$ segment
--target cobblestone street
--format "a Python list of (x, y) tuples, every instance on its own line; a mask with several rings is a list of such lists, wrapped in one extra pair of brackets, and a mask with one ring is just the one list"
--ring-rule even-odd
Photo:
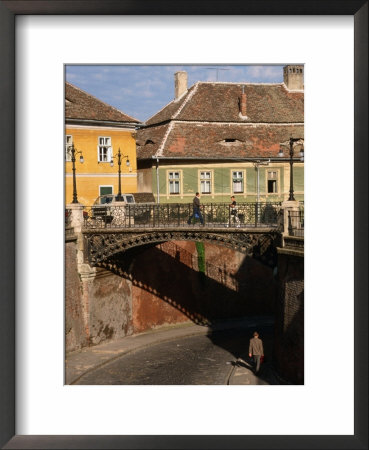
[[(137, 350), (108, 362), (101, 367), (92, 370), (81, 377), (75, 384), (94, 385), (188, 385), (265, 384), (280, 384), (268, 362), (264, 363), (258, 376), (253, 374), (251, 362), (247, 357), (249, 340), (252, 329), (237, 329), (233, 330), (219, 331), (201, 335), (178, 338), (167, 342), (157, 343), (145, 348)], [(266, 354), (271, 355), (272, 347), (272, 327), (266, 327), (262, 332)]]

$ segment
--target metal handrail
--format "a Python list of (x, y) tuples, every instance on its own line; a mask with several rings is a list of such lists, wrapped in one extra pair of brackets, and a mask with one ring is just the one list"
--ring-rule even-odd
[(140, 204), (113, 205), (111, 204), (85, 207), (83, 213), (84, 221), (83, 228), (160, 228), (202, 226), (210, 228), (219, 227), (277, 227), (281, 208), (281, 202), (254, 203), (253, 202), (237, 203), (237, 213), (233, 214), (232, 209), (228, 203), (208, 203), (201, 205), (200, 210), (201, 217), (194, 211), (192, 203)]
[(291, 236), (298, 236), (303, 237), (304, 235), (304, 209), (301, 209), (297, 211), (288, 211), (288, 235)]

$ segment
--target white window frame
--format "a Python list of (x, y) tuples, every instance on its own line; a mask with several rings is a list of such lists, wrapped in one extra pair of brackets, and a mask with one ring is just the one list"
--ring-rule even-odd
[[(273, 168), (268, 168), (265, 173), (266, 179), (266, 185), (265, 183), (266, 190), (266, 194), (269, 195), (275, 195), (279, 194), (280, 186), (280, 181), (279, 183), (280, 178), (279, 173), (279, 169)], [(275, 192), (269, 192), (268, 185), (268, 181), (270, 180), (275, 180), (276, 184), (276, 188)], [(270, 172), (275, 172), (276, 175), (275, 178), (269, 178), (269, 173), (272, 173)]]
[[(98, 162), (101, 163), (110, 163), (112, 158), (112, 152), (111, 137), (109, 136), (99, 136), (98, 139), (97, 154)], [(100, 153), (101, 148), (105, 148), (107, 149), (106, 156), (106, 161), (105, 159), (101, 159), (100, 157), (101, 151)], [(108, 140), (107, 142), (101, 143), (101, 139)]]
[[(73, 143), (73, 136), (71, 135), (65, 135), (65, 161), (68, 162), (72, 161), (72, 157), (70, 149)], [(70, 142), (68, 142), (68, 138), (70, 138)]]
[[(246, 181), (245, 170), (235, 169), (237, 170), (233, 169), (231, 171), (231, 179), (232, 193), (235, 194), (244, 194), (245, 192)], [(235, 176), (234, 175), (235, 173), (240, 174), (241, 174), (242, 182), (242, 190), (240, 191), (234, 189), (234, 180)], [(238, 177), (239, 176), (235, 177), (238, 178)]]
[[(205, 195), (212, 195), (213, 193), (213, 170), (200, 170), (199, 173), (199, 190), (200, 194)], [(203, 189), (203, 182), (205, 186), (209, 186), (209, 192), (204, 192)], [(209, 177), (205, 177), (201, 174), (209, 174), (210, 176)]]
[[(180, 170), (168, 170), (167, 173), (167, 180), (168, 194), (171, 195), (180, 195), (181, 193), (181, 184), (182, 179), (181, 172)], [(171, 186), (178, 186), (178, 192), (171, 192)], [(178, 178), (171, 176), (174, 174), (178, 174)]]

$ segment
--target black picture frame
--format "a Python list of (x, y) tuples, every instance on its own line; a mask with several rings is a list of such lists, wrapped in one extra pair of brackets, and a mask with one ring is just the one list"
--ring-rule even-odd
[[(279, 0), (231, 0), (227, 2), (214, 0), (177, 2), (170, 0), (92, 0), (86, 1), (70, 0), (16, 1), (0, 1), (0, 127), (2, 147), (0, 170), (0, 181), (1, 191), (5, 195), (7, 212), (1, 215), (0, 224), (0, 289), (1, 295), (0, 316), (0, 445), (7, 449), (93, 449), (97, 448), (122, 449), (244, 449), (368, 449), (368, 211), (368, 1), (362, 0)], [(15, 435), (15, 297), (16, 283), (21, 281), (15, 279), (15, 227), (16, 223), (14, 197), (15, 185), (15, 16), (21, 14), (100, 14), (147, 15), (154, 14), (255, 15), (350, 15), (354, 16), (355, 66), (354, 112), (355, 116), (354, 145), (355, 191), (354, 244), (354, 334), (355, 338), (354, 391), (355, 410), (354, 417), (354, 436), (304, 436), (298, 435), (276, 436), (207, 436), (81, 436), (20, 436)]]

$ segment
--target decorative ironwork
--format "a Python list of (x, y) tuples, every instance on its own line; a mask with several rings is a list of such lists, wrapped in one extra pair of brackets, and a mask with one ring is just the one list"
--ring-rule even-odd
[(72, 163), (73, 181), (73, 199), (72, 203), (77, 205), (78, 201), (77, 196), (76, 177), (76, 173), (75, 175), (76, 169), (75, 163), (76, 161), (76, 155), (80, 153), (80, 163), (83, 164), (84, 160), (83, 156), (81, 151), (77, 151), (75, 148), (73, 142), (70, 148), (70, 151), (72, 156), (71, 159)]
[(113, 160), (116, 158), (118, 162), (118, 193), (116, 197), (117, 201), (123, 201), (123, 197), (121, 191), (121, 170), (122, 158), (126, 158), (126, 164), (128, 168), (130, 166), (130, 162), (128, 158), (128, 155), (125, 155), (121, 154), (120, 148), (118, 149), (118, 153), (116, 156), (112, 156), (111, 159), (110, 164), (112, 168), (114, 164)]
[(304, 235), (304, 208), (299, 207), (301, 208), (297, 211), (288, 211), (288, 235), (290, 236), (294, 236), (303, 237)]
[[(157, 228), (190, 227), (201, 226), (200, 220), (194, 218), (189, 226), (188, 221), (193, 211), (192, 204), (127, 204), (123, 205), (107, 204), (97, 208), (93, 206), (84, 210), (84, 229), (109, 228), (115, 229), (128, 228)], [(231, 227), (247, 228), (252, 227), (278, 227), (278, 218), (281, 208), (281, 203), (248, 203), (237, 203), (237, 221), (232, 213), (230, 205), (225, 203), (213, 203), (201, 205), (201, 211), (204, 221), (204, 228)]]
[(274, 250), (276, 243), (280, 238), (280, 233), (274, 229), (266, 229), (263, 231), (251, 231), (230, 229), (221, 231), (200, 229), (187, 230), (171, 228), (173, 229), (121, 230), (85, 230), (84, 233), (86, 248), (86, 255), (91, 265), (96, 265), (117, 253), (124, 252), (135, 247), (147, 245), (156, 245), (168, 241), (199, 241), (222, 245), (243, 253), (253, 255), (259, 259), (272, 266), (275, 264), (274, 257)]

